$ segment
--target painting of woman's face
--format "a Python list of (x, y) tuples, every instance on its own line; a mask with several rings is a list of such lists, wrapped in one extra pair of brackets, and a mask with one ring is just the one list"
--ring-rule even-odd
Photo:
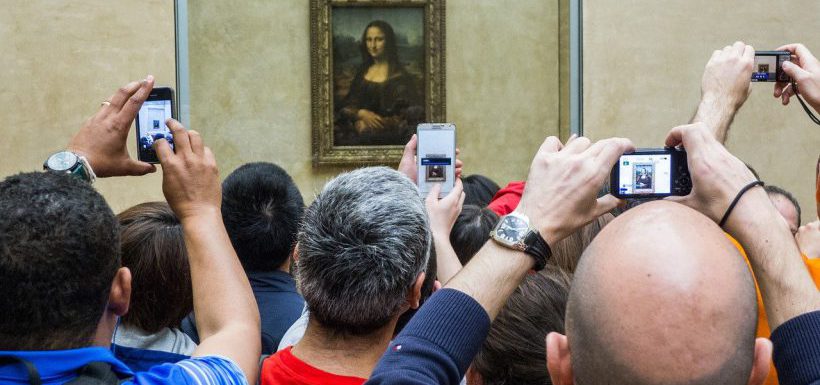
[(367, 29), (365, 36), (366, 40), (365, 42), (368, 52), (374, 59), (381, 58), (385, 51), (385, 34), (377, 27), (373, 26)]

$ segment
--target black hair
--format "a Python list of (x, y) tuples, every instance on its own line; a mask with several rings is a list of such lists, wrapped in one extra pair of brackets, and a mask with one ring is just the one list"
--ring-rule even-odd
[(222, 214), (226, 229), (240, 261), (246, 271), (272, 271), (281, 267), (289, 258), (293, 250), (299, 225), (304, 209), (303, 198), (291, 177), (280, 167), (270, 163), (259, 162), (245, 164), (234, 171), (223, 182)]
[(450, 235), (450, 241), (462, 265), (466, 264), (490, 238), (489, 234), (498, 222), (499, 216), (489, 208), (465, 204), (460, 214), (457, 218)]
[(113, 213), (101, 195), (87, 183), (69, 175), (39, 172), (17, 174), (0, 182), (0, 294), (0, 350), (39, 350), (72, 349), (91, 345), (99, 322), (106, 307), (112, 282), (120, 265), (119, 229)]
[(768, 195), (780, 195), (784, 197), (791, 202), (794, 206), (796, 210), (797, 216), (797, 226), (799, 227), (801, 223), (801, 209), (798, 201), (794, 195), (782, 188), (775, 185), (765, 185), (764, 188)]
[(478, 174), (462, 177), (463, 188), (466, 195), (464, 203), (465, 205), (469, 204), (483, 207), (489, 205), (495, 195), (500, 189), (499, 185), (489, 178)]

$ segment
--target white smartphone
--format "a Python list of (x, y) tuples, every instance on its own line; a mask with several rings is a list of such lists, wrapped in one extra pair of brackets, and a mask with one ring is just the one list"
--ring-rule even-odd
[(417, 178), (420, 195), (425, 198), (435, 184), (441, 184), (439, 198), (443, 198), (453, 189), (455, 181), (456, 142), (455, 125), (451, 123), (422, 123), (417, 126), (418, 143), (417, 148), (417, 159), (418, 173)]

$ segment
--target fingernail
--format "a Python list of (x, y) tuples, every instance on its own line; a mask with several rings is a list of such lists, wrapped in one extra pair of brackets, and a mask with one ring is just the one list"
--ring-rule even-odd
[(153, 81), (154, 79), (153, 75), (148, 75), (145, 80), (148, 81)]

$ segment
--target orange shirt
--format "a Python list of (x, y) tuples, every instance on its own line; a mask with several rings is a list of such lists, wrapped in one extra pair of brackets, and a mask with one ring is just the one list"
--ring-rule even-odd
[[(770, 338), (771, 333), (762, 299), (754, 272), (752, 270), (756, 290), (758, 305), (758, 318), (757, 337)], [(804, 262), (817, 287), (820, 288), (820, 259), (809, 259), (805, 256), (802, 256)], [(770, 371), (764, 385), (778, 385), (777, 375), (772, 362)], [(743, 248), (734, 238), (727, 234), (727, 238), (734, 244), (749, 265), (751, 272), (751, 265)]]

